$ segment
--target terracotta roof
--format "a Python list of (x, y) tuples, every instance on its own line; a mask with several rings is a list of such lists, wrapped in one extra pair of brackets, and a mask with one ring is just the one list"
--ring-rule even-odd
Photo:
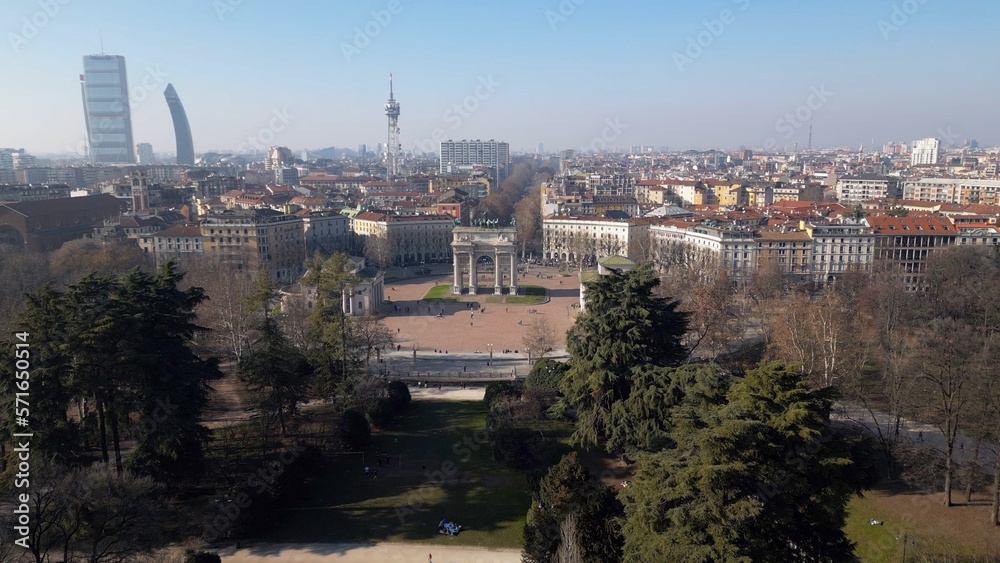
[(953, 234), (958, 231), (953, 222), (947, 218), (939, 215), (895, 217), (881, 215), (868, 217), (868, 222), (877, 234), (897, 234), (902, 232), (928, 234)]

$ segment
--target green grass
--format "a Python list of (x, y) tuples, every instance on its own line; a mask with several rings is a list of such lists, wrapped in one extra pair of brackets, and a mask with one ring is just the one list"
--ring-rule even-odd
[(546, 288), (540, 286), (528, 285), (523, 285), (519, 287), (519, 294), (526, 296), (538, 296), (543, 297), (547, 296), (547, 292)]
[[(530, 492), (523, 473), (501, 467), (492, 460), (492, 448), (485, 440), (485, 405), (480, 402), (414, 401), (389, 429), (376, 434), (366, 456), (369, 466), (377, 468), (372, 459), (376, 446), (386, 455), (393, 456), (392, 467), (381, 467), (377, 479), (365, 477), (359, 455), (339, 455), (323, 469), (322, 476), (306, 483), (304, 498), (289, 503), (288, 508), (275, 515), (276, 527), (263, 540), (279, 542), (348, 542), (371, 541), (417, 542), (432, 545), (470, 545), (500, 548), (521, 547), (524, 520), (530, 501)], [(465, 529), (458, 537), (437, 534), (437, 523), (443, 517), (464, 525)], [(402, 454), (403, 467), (399, 468), (398, 454)]]
[(450, 285), (435, 285), (424, 295), (423, 300), (428, 301), (456, 301), (457, 299), (449, 293), (454, 287)]
[[(895, 539), (895, 533), (904, 527), (902, 521), (893, 514), (887, 514), (879, 510), (873, 500), (868, 497), (855, 497), (850, 502), (848, 508), (848, 517), (844, 526), (844, 530), (848, 538), (856, 543), (855, 554), (866, 563), (887, 563), (899, 561), (902, 553), (901, 542)], [(873, 518), (883, 521), (883, 526), (873, 526), (868, 522)]]

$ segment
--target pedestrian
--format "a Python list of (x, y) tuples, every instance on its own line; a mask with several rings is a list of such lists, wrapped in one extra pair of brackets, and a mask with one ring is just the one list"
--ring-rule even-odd
[(370, 471), (370, 470), (369, 466), (365, 466), (364, 469), (365, 474), (366, 476), (369, 475)]
[(470, 327), (473, 327), (474, 326), (474, 322), (472, 321), (470, 321)]
[(467, 365), (464, 365), (463, 368), (463, 372), (467, 372)]

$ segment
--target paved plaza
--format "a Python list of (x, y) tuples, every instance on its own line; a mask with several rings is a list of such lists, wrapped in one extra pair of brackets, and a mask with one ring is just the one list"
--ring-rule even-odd
[[(487, 302), (497, 298), (491, 295), (461, 296), (459, 302), (429, 302), (420, 300), (435, 285), (452, 285), (451, 265), (436, 265), (432, 276), (408, 277), (386, 282), (385, 294), (388, 298), (386, 324), (393, 332), (400, 350), (389, 353), (384, 365), (393, 374), (415, 373), (482, 374), (509, 374), (526, 375), (529, 367), (522, 339), (532, 322), (545, 318), (556, 340), (555, 351), (548, 356), (565, 357), (565, 333), (570, 328), (579, 312), (579, 284), (577, 275), (561, 276), (552, 268), (534, 269), (518, 277), (519, 286), (534, 285), (548, 288), (549, 298), (547, 303), (527, 305)], [(494, 353), (490, 361), (490, 344)]]

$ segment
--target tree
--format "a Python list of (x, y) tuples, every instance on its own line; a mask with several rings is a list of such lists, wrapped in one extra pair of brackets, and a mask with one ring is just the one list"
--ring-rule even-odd
[(66, 422), (68, 408), (75, 403), (83, 420), (95, 409), (103, 461), (110, 462), (109, 433), (117, 472), (123, 472), (122, 442), (130, 432), (136, 443), (128, 461), (134, 469), (164, 477), (168, 471), (186, 472), (197, 468), (207, 431), (198, 423), (207, 401), (206, 379), (220, 375), (214, 360), (202, 360), (191, 349), (191, 342), (200, 328), (193, 324), (194, 310), (204, 297), (199, 288), (178, 289), (184, 276), (176, 271), (173, 261), (167, 263), (153, 276), (136, 269), (118, 278), (89, 276), (60, 293), (47, 286), (35, 294), (18, 324), (32, 331), (32, 346), (39, 348), (38, 368), (32, 375), (33, 389), (41, 398), (33, 404), (32, 418), (45, 420), (52, 426), (32, 445), (40, 451), (64, 449), (58, 456), (80, 452), (87, 444), (69, 443), (76, 438), (75, 425)]
[(317, 344), (310, 352), (309, 359), (316, 373), (316, 383), (320, 393), (331, 393), (340, 384), (346, 382), (356, 372), (351, 362), (354, 351), (353, 340), (354, 336), (347, 316), (344, 311), (344, 302), (361, 279), (355, 272), (355, 266), (346, 253), (337, 252), (324, 259), (319, 253), (306, 262), (307, 271), (301, 280), (302, 284), (316, 287), (317, 298), (311, 317), (311, 340)]
[(343, 445), (347, 451), (360, 451), (367, 447), (370, 440), (371, 428), (365, 415), (358, 411), (350, 408), (341, 415), (339, 429), (339, 436)]
[(701, 403), (678, 409), (672, 417), (670, 435), (677, 446), (642, 458), (634, 484), (623, 493), (626, 509), (624, 562), (689, 560), (742, 562), (805, 560), (818, 561), (843, 561), (851, 558), (853, 546), (842, 531), (848, 498), (861, 486), (852, 474), (850, 447), (829, 428), (830, 393), (810, 390), (796, 366), (776, 362), (759, 366), (731, 385), (723, 404)]
[(218, 353), (230, 356), (238, 362), (249, 350), (251, 342), (257, 338), (253, 328), (260, 312), (250, 305), (248, 299), (254, 288), (255, 273), (251, 267), (251, 256), (239, 255), (234, 262), (215, 256), (204, 256), (186, 262), (190, 284), (203, 288), (207, 298), (200, 304), (197, 311), (199, 322), (210, 329), (209, 342)]
[(554, 394), (560, 391), (562, 381), (566, 372), (569, 368), (568, 364), (546, 358), (542, 358), (535, 362), (530, 371), (525, 381), (525, 386), (527, 390), (538, 389)]
[(381, 271), (385, 271), (392, 264), (396, 257), (398, 250), (398, 246), (394, 238), (388, 236), (369, 236), (365, 238), (364, 249), (363, 249), (365, 257), (372, 261)]
[(380, 350), (393, 347), (394, 341), (394, 334), (384, 322), (384, 316), (378, 313), (353, 317), (351, 321), (352, 332), (356, 342), (362, 346), (365, 352), (365, 362), (366, 366), (370, 365), (370, 359), (373, 354), (380, 358)]
[(570, 367), (562, 386), (564, 406), (577, 408), (577, 426), (573, 439), (578, 443), (595, 443), (615, 432), (623, 416), (621, 405), (632, 394), (635, 368), (648, 365), (665, 367), (677, 365), (687, 354), (680, 340), (687, 331), (687, 314), (677, 311), (678, 303), (652, 294), (660, 282), (648, 266), (643, 265), (625, 273), (614, 272), (587, 282), (587, 312), (578, 317), (574, 326), (567, 334)]
[(928, 327), (921, 331), (922, 346), (915, 351), (914, 365), (917, 375), (916, 395), (920, 412), (932, 419), (945, 440), (944, 506), (952, 506), (952, 483), (954, 471), (954, 450), (957, 443), (962, 416), (968, 414), (966, 407), (974, 394), (977, 375), (986, 369), (983, 352), (985, 343), (981, 337), (964, 325), (952, 319), (933, 320)]
[(514, 211), (518, 235), (522, 247), (521, 251), (522, 259), (526, 256), (527, 249), (535, 250), (539, 248), (541, 229), (541, 215), (540, 188), (536, 187), (530, 190), (527, 195), (515, 204)]
[(276, 321), (272, 318), (266, 318), (259, 328), (261, 336), (255, 346), (255, 350), (241, 360), (238, 367), (238, 377), (247, 384), (252, 395), (254, 404), (264, 415), (271, 415), (275, 417), (282, 435), (286, 434), (289, 422), (296, 417), (299, 404), (306, 398), (311, 382), (311, 371), (304, 358), (281, 331)]
[[(621, 539), (618, 522), (623, 510), (611, 489), (594, 479), (587, 469), (580, 463), (575, 451), (565, 456), (546, 473), (533, 497), (524, 531), (525, 543), (522, 555), (525, 563), (547, 563), (554, 560), (563, 561), (568, 554), (575, 551), (580, 555), (576, 561), (589, 563), (621, 560)], [(564, 559), (556, 559), (561, 552)]]
[(120, 475), (105, 463), (70, 470), (47, 464), (37, 467), (29, 497), (32, 520), (29, 537), (31, 557), (38, 563), (54, 560), (57, 553), (61, 561), (86, 561), (90, 563), (124, 563), (135, 560), (166, 544), (170, 538), (169, 522), (171, 514), (161, 486), (148, 477), (138, 477), (127, 471)]
[(522, 343), (528, 354), (529, 363), (534, 360), (538, 360), (544, 357), (556, 345), (555, 336), (546, 318), (539, 317), (529, 324), (527, 330), (522, 338)]

